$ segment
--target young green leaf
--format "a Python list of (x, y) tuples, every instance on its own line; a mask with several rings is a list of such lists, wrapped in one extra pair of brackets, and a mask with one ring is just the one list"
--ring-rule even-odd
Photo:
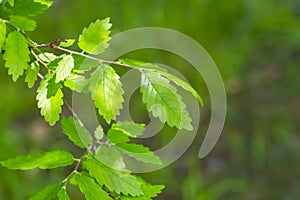
[(6, 42), (4, 46), (5, 53), (3, 57), (3, 59), (7, 61), (6, 62), (5, 67), (8, 68), (8, 75), (12, 75), (13, 81), (16, 81), (19, 77), (19, 76), (23, 75), (24, 71), (27, 67), (27, 62), (31, 61), (30, 60), (29, 53), (30, 55), (26, 38), (20, 33), (16, 31), (12, 31), (8, 36), (6, 40)]
[(130, 137), (136, 137), (142, 135), (144, 130), (144, 124), (137, 124), (131, 121), (125, 121), (123, 122), (117, 122), (117, 123), (112, 125), (112, 129), (118, 130), (122, 132), (124, 134)]
[(57, 83), (64, 80), (70, 75), (72, 70), (74, 67), (74, 60), (72, 56), (70, 55), (65, 55), (62, 60), (58, 62), (58, 67), (56, 69), (56, 78), (55, 82)]
[(0, 23), (0, 51), (2, 50), (6, 37), (6, 23), (2, 22), (1, 20)]
[(32, 20), (25, 17), (16, 15), (11, 15), (9, 19), (11, 23), (12, 23), (18, 27), (20, 29), (27, 31), (33, 31), (36, 27), (36, 22)]
[(101, 145), (96, 151), (95, 158), (99, 160), (102, 163), (107, 166), (117, 170), (121, 170), (125, 169), (125, 164), (123, 158), (121, 154), (117, 148), (113, 146), (109, 146)]
[(31, 64), (26, 71), (26, 75), (25, 82), (29, 83), (28, 84), (28, 87), (31, 88), (32, 88), (34, 84), (38, 78), (38, 74), (40, 70), (39, 62), (37, 61), (35, 61), (32, 63)]
[(58, 198), (58, 200), (70, 200), (70, 198), (68, 194), (67, 193), (66, 189), (64, 188), (62, 188), (59, 192), (57, 196)]
[(118, 143), (125, 143), (129, 141), (129, 136), (125, 135), (121, 130), (117, 130), (112, 128), (111, 130), (110, 128), (107, 134), (107, 136), (110, 142), (115, 144)]
[(136, 177), (132, 176), (129, 172), (119, 171), (106, 166), (101, 163), (101, 162), (94, 158), (90, 155), (88, 155), (88, 159), (83, 163), (84, 167), (88, 170), (90, 175), (94, 178), (96, 179), (99, 184), (104, 185), (111, 191), (113, 191), (117, 193), (118, 194), (137, 196), (143, 195), (143, 192), (141, 188), (141, 184), (137, 179)]
[(96, 55), (101, 53), (109, 46), (108, 42), (110, 39), (109, 35), (110, 33), (109, 29), (111, 28), (112, 24), (109, 23), (109, 18), (107, 18), (103, 20), (98, 20), (95, 22), (90, 24), (88, 28), (84, 28), (81, 35), (80, 34), (78, 45), (81, 49), (91, 54), (96, 54)]
[(74, 74), (72, 74), (68, 76), (64, 82), (64, 85), (69, 88), (73, 91), (75, 91), (79, 93), (88, 93), (88, 89), (89, 83), (87, 79), (82, 75)]
[(148, 111), (152, 113), (154, 117), (159, 117), (161, 122), (167, 122), (171, 127), (175, 126), (180, 129), (192, 130), (193, 128), (191, 124), (192, 120), (189, 115), (189, 114), (186, 110), (186, 106), (182, 100), (182, 98), (177, 92), (176, 88), (170, 84), (169, 80), (165, 78), (159, 73), (157, 71), (149, 70), (143, 70), (142, 73), (141, 87), (142, 99), (146, 106)]
[(95, 102), (95, 106), (99, 109), (99, 114), (103, 116), (107, 123), (111, 123), (111, 120), (115, 120), (117, 115), (119, 115), (120, 111), (122, 108), (122, 103), (124, 100), (122, 96), (124, 92), (122, 88), (122, 84), (119, 79), (120, 78), (113, 68), (108, 65), (101, 65), (92, 73), (89, 79), (90, 84), (89, 89), (91, 93), (92, 98)]
[(14, 158), (9, 159), (5, 161), (0, 162), (1, 165), (9, 169), (16, 170), (28, 170), (36, 168), (45, 169), (49, 169), (56, 168), (58, 167), (71, 165), (74, 161), (73, 155), (68, 152), (61, 150), (56, 150), (54, 151), (46, 152), (38, 154), (30, 154), (25, 156), (21, 156)]
[(42, 53), (38, 55), (38, 58), (42, 61), (46, 63), (50, 63), (50, 62), (55, 60), (57, 57), (57, 56), (52, 53), (44, 52), (46, 53)]
[(59, 45), (62, 47), (69, 47), (73, 45), (75, 41), (75, 39), (67, 39), (61, 42), (60, 43)]
[(59, 192), (63, 186), (63, 183), (55, 183), (57, 184), (52, 184), (47, 186), (39, 191), (33, 196), (28, 200), (50, 200), (56, 197)]
[(67, 117), (63, 117), (61, 121), (61, 123), (62, 129), (64, 134), (67, 135), (70, 140), (77, 146), (83, 148), (90, 146), (92, 143), (92, 138), (90, 134), (86, 129), (86, 128), (80, 125), (79, 122), (72, 117), (66, 118)]
[(101, 140), (103, 138), (104, 134), (104, 133), (103, 129), (101, 125), (98, 125), (95, 131), (94, 132), (95, 137), (97, 140)]
[(47, 86), (48, 86), (48, 82), (51, 77), (49, 73), (41, 82), (39, 87), (38, 88), (37, 93), (38, 93), (36, 98), (38, 102), (38, 106), (41, 110), (41, 115), (44, 116), (45, 120), (52, 126), (59, 120), (61, 111), (62, 111), (61, 107), (63, 104), (63, 94), (60, 88), (55, 95), (49, 98), (47, 98), (48, 91)]
[(105, 191), (101, 189), (101, 186), (96, 183), (93, 179), (84, 173), (78, 173), (73, 175), (70, 181), (70, 183), (74, 185), (79, 187), (80, 191), (84, 194), (86, 199), (89, 200), (112, 200), (109, 196)]
[(152, 152), (151, 152), (149, 148), (142, 146), (144, 145), (137, 144), (119, 143), (115, 145), (121, 150), (121, 151), (129, 156), (134, 158), (139, 161), (141, 161), (145, 163), (149, 163), (161, 165), (162, 163), (162, 162), (158, 156), (157, 156)]

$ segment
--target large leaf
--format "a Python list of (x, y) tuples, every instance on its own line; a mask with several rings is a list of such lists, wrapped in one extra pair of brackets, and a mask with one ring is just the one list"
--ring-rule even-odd
[(36, 98), (38, 102), (38, 106), (41, 110), (41, 115), (44, 116), (45, 120), (52, 126), (59, 120), (61, 111), (62, 111), (61, 107), (63, 104), (63, 94), (61, 90), (62, 89), (58, 89), (57, 93), (53, 96), (49, 98), (47, 97), (48, 91), (48, 82), (51, 78), (50, 74), (47, 75), (41, 82), (37, 92), (38, 93)]
[(125, 121), (123, 122), (117, 122), (117, 123), (112, 125), (112, 129), (118, 130), (122, 132), (124, 134), (130, 137), (136, 137), (143, 134), (145, 124), (138, 124), (131, 121)]
[(2, 50), (6, 37), (6, 23), (1, 21), (0, 22), (0, 51)]
[(133, 176), (128, 172), (120, 171), (107, 167), (97, 160), (90, 155), (89, 155), (87, 160), (85, 161), (84, 162), (84, 167), (88, 170), (90, 175), (94, 178), (96, 179), (99, 184), (104, 185), (111, 191), (113, 191), (119, 194), (137, 196), (143, 195), (143, 192), (141, 188), (141, 184), (137, 179), (137, 178)]
[(101, 189), (101, 186), (96, 183), (93, 179), (84, 173), (76, 173), (78, 174), (74, 174), (71, 179), (71, 184), (78, 186), (80, 190), (84, 195), (87, 200), (113, 200), (109, 197), (108, 193)]
[(24, 71), (27, 67), (27, 62), (31, 61), (30, 60), (29, 53), (30, 55), (26, 38), (20, 33), (16, 31), (12, 31), (8, 36), (6, 40), (6, 42), (4, 46), (5, 53), (3, 59), (7, 61), (6, 62), (5, 67), (8, 68), (8, 74), (13, 76), (12, 77), (13, 81), (16, 81), (19, 77), (19, 76), (23, 75)]
[(92, 138), (90, 134), (86, 129), (86, 128), (80, 125), (79, 122), (72, 117), (67, 118), (63, 117), (61, 121), (62, 129), (63, 129), (63, 133), (67, 135), (70, 140), (76, 145), (79, 147), (84, 148), (89, 146), (92, 142)]
[(7, 168), (15, 170), (28, 170), (36, 168), (45, 169), (50, 169), (62, 166), (66, 166), (71, 165), (74, 161), (73, 155), (68, 152), (61, 150), (54, 150), (56, 151), (45, 152), (38, 154), (30, 154), (25, 156), (21, 156), (4, 161), (0, 162), (1, 165)]
[(99, 109), (99, 114), (103, 116), (107, 123), (111, 123), (111, 120), (115, 120), (117, 115), (119, 115), (120, 111), (122, 108), (122, 103), (124, 100), (122, 95), (124, 92), (122, 88), (122, 84), (119, 79), (120, 78), (113, 68), (108, 65), (101, 65), (92, 73), (89, 80), (90, 84), (89, 89), (91, 93), (92, 98), (95, 102), (95, 106)]
[(18, 27), (20, 29), (27, 31), (33, 31), (36, 27), (36, 22), (32, 20), (25, 17), (16, 15), (11, 15), (9, 19), (11, 23), (12, 23)]
[(129, 156), (134, 158), (139, 161), (141, 161), (145, 163), (160, 164), (158, 165), (162, 164), (162, 162), (159, 157), (154, 154), (148, 147), (144, 147), (143, 145), (137, 144), (119, 143), (115, 145), (121, 150), (121, 151)]
[(40, 70), (40, 67), (38, 61), (36, 61), (32, 63), (31, 64), (26, 71), (26, 75), (25, 82), (29, 83), (28, 84), (28, 87), (31, 88), (32, 88), (34, 84), (38, 78), (38, 74)]
[(10, 13), (15, 15), (26, 16), (33, 16), (43, 12), (48, 9), (48, 7), (52, 4), (51, 1), (41, 0), (14, 0), (14, 6), (12, 7), (7, 6), (10, 10)]
[(80, 34), (78, 45), (81, 49), (91, 54), (97, 54), (101, 53), (109, 46), (108, 42), (110, 39), (109, 35), (110, 33), (109, 29), (111, 28), (112, 24), (109, 23), (109, 18), (107, 18), (103, 20), (98, 20), (95, 22), (90, 24), (88, 28), (84, 28), (81, 35)]
[(189, 114), (186, 110), (186, 106), (182, 100), (182, 98), (177, 92), (176, 88), (169, 83), (171, 82), (156, 71), (152, 70), (142, 70), (141, 90), (142, 94), (142, 99), (146, 106), (148, 111), (152, 113), (154, 117), (159, 117), (161, 122), (167, 122), (170, 127), (175, 126), (180, 129), (192, 130), (193, 128), (191, 124), (192, 120), (189, 115)]
[(28, 200), (50, 200), (55, 198), (63, 186), (63, 183), (55, 183), (57, 184), (52, 184), (47, 186), (39, 191), (33, 196)]
[(62, 60), (58, 62), (58, 67), (56, 69), (56, 78), (55, 82), (57, 83), (64, 80), (70, 75), (72, 70), (74, 67), (74, 60), (72, 56), (70, 55), (65, 55)]

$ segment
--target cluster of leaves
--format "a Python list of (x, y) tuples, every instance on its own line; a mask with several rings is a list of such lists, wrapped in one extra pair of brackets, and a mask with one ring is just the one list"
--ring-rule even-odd
[[(130, 199), (143, 200), (151, 199), (159, 194), (165, 186), (159, 185), (152, 185), (132, 174), (126, 167), (123, 156), (126, 155), (141, 162), (162, 165), (160, 158), (143, 145), (130, 143), (130, 138), (135, 138), (143, 134), (144, 125), (128, 121), (122, 122), (115, 122), (117, 116), (122, 108), (123, 99), (123, 91), (119, 76), (110, 64), (114, 64), (135, 69), (141, 73), (141, 87), (142, 99), (149, 111), (162, 122), (180, 129), (192, 130), (191, 119), (181, 96), (177, 93), (177, 89), (171, 83), (181, 87), (190, 92), (202, 103), (201, 97), (189, 84), (170, 74), (163, 69), (156, 65), (139, 61), (127, 59), (121, 59), (117, 61), (106, 61), (92, 56), (102, 54), (109, 45), (111, 25), (108, 18), (96, 21), (83, 30), (78, 39), (78, 46), (82, 52), (66, 49), (75, 43), (76, 39), (58, 40), (52, 43), (40, 45), (30, 39), (26, 33), (35, 29), (36, 23), (28, 17), (41, 13), (53, 3), (48, 0), (10, 0), (1, 2), (0, 18), (0, 48), (4, 53), (3, 58), (9, 74), (15, 82), (25, 73), (25, 81), (30, 89), (36, 84), (38, 84), (36, 100), (42, 115), (49, 124), (53, 126), (60, 120), (64, 101), (63, 86), (73, 91), (90, 95), (99, 113), (108, 124), (113, 124), (105, 134), (100, 124), (93, 134), (89, 132), (77, 116), (67, 118), (62, 116), (61, 124), (63, 132), (78, 147), (87, 150), (81, 158), (75, 158), (71, 153), (61, 150), (21, 156), (1, 162), (2, 166), (16, 170), (28, 170), (36, 168), (47, 169), (72, 165), (76, 163), (74, 170), (61, 182), (47, 186), (34, 195), (31, 199), (69, 199), (67, 189), (68, 183), (77, 186), (87, 199), (119, 199), (126, 200)], [(64, 53), (58, 55), (41, 51), (40, 47), (54, 48)], [(37, 83), (38, 78), (42, 80)], [(68, 107), (73, 112), (72, 108)]]

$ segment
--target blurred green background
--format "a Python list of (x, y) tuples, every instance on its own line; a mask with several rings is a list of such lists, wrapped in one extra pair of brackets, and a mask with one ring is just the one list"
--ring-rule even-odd
[[(38, 22), (38, 29), (29, 35), (40, 43), (48, 43), (57, 38), (77, 38), (83, 27), (98, 18), (110, 17), (113, 24), (112, 34), (136, 27), (153, 26), (170, 28), (181, 32), (197, 40), (210, 54), (219, 68), (225, 83), (228, 101), (227, 119), (221, 138), (211, 153), (204, 159), (198, 159), (198, 152), (210, 119), (209, 94), (202, 80), (194, 77), (187, 69), (191, 67), (184, 61), (172, 55), (153, 50), (130, 53), (130, 58), (166, 64), (180, 70), (205, 99), (206, 105), (201, 111), (201, 120), (199, 134), (191, 147), (179, 160), (164, 169), (143, 175), (149, 182), (165, 184), (168, 188), (156, 199), (189, 200), (242, 199), (250, 200), (263, 199), (285, 199), (289, 200), (300, 199), (300, 143), (299, 139), (300, 123), (300, 84), (299, 80), (300, 70), (300, 1), (296, 0), (241, 0), (233, 1), (211, 0), (168, 0), (146, 1), (133, 0), (127, 1), (109, 0), (55, 0), (54, 5), (46, 12), (35, 18)], [(59, 127), (49, 128), (40, 116), (35, 102), (35, 90), (29, 90), (23, 81), (13, 82), (1, 62), (0, 107), (1, 114), (0, 127), (0, 161), (18, 155), (63, 147), (67, 150), (76, 151), (63, 135)], [(59, 169), (47, 171), (36, 170), (25, 172), (11, 171), (0, 167), (0, 200), (18, 200), (26, 199), (40, 188), (63, 178), (71, 169)], [(153, 140), (165, 139), (171, 135), (166, 133)], [(82, 199), (74, 189), (73, 199)]]

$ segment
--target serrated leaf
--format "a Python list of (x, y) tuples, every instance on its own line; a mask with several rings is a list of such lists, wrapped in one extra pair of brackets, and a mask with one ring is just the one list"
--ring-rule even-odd
[(143, 192), (141, 188), (141, 184), (137, 179), (137, 178), (133, 176), (128, 172), (120, 171), (107, 167), (97, 160), (90, 155), (88, 155), (88, 159), (83, 163), (84, 167), (88, 170), (90, 175), (94, 178), (96, 179), (99, 184), (104, 185), (111, 191), (113, 191), (119, 194), (137, 196), (143, 195)]
[(189, 114), (186, 110), (186, 106), (182, 100), (182, 97), (178, 94), (176, 89), (174, 86), (170, 85), (170, 81), (164, 77), (156, 71), (150, 70), (143, 70), (142, 73), (141, 87), (142, 99), (146, 106), (148, 111), (152, 113), (154, 117), (158, 117), (161, 122), (167, 122), (170, 127), (175, 126), (180, 129), (192, 130), (193, 128), (191, 124), (192, 120), (189, 115)]
[(68, 195), (66, 190), (63, 188), (59, 191), (59, 192), (57, 196), (58, 198), (58, 200), (70, 200), (70, 199), (69, 195)]
[(30, 154), (25, 156), (21, 156), (14, 158), (9, 159), (5, 161), (0, 162), (1, 165), (9, 169), (16, 170), (28, 170), (36, 168), (45, 169), (50, 169), (65, 166), (71, 165), (74, 161), (73, 155), (71, 153), (61, 150), (54, 150), (56, 151), (45, 152), (38, 154)]
[(57, 83), (64, 80), (70, 75), (72, 70), (74, 67), (74, 60), (72, 56), (70, 55), (65, 55), (62, 60), (58, 62), (58, 67), (56, 69), (56, 78), (55, 82)]
[(52, 77), (48, 80), (47, 91), (47, 98), (50, 98), (56, 95), (59, 89), (60, 91), (62, 88), (62, 84), (60, 83), (56, 83), (55, 80), (56, 76), (53, 76), (51, 73)]
[(32, 88), (38, 78), (38, 74), (40, 70), (40, 67), (38, 61), (36, 61), (32, 63), (31, 64), (26, 71), (26, 75), (25, 82), (29, 83), (28, 84), (28, 87), (31, 88)]
[(38, 106), (41, 110), (41, 115), (44, 116), (45, 120), (52, 126), (59, 120), (62, 109), (61, 107), (63, 104), (63, 94), (60, 88), (55, 95), (50, 98), (47, 98), (48, 88), (47, 90), (48, 82), (51, 78), (50, 74), (49, 74), (44, 77), (44, 79), (40, 82), (40, 86), (38, 88), (37, 93), (38, 93), (36, 98), (38, 102)]
[(149, 63), (136, 60), (132, 59), (122, 58), (123, 59), (119, 59), (119, 62), (123, 64), (130, 65), (128, 66), (144, 69), (151, 69), (161, 71), (167, 71), (167, 70), (159, 66), (152, 63)]
[(95, 158), (105, 165), (114, 169), (119, 170), (125, 169), (125, 164), (123, 158), (121, 154), (117, 148), (113, 146), (110, 146), (100, 145), (96, 151)]
[(142, 189), (145, 195), (137, 197), (127, 196), (123, 196), (122, 195), (121, 200), (152, 200), (152, 198), (157, 197), (157, 195), (161, 193), (161, 191), (166, 187), (163, 185), (154, 185), (148, 184), (144, 184), (142, 185)]
[(61, 121), (62, 128), (64, 135), (65, 133), (68, 137), (73, 143), (79, 147), (84, 148), (91, 145), (92, 143), (92, 138), (90, 134), (86, 129), (86, 128), (80, 125), (79, 122), (72, 117), (67, 118), (63, 117)]
[(0, 23), (0, 51), (2, 50), (6, 37), (6, 23), (2, 22), (1, 20)]
[(112, 125), (112, 129), (118, 130), (122, 132), (124, 134), (130, 137), (136, 137), (142, 135), (144, 130), (144, 124), (138, 124), (131, 121), (125, 121), (123, 122), (117, 122), (117, 123)]
[(69, 47), (73, 45), (75, 41), (75, 39), (67, 39), (61, 42), (60, 43), (59, 45), (63, 47)]
[(24, 71), (27, 67), (27, 62), (31, 61), (30, 60), (29, 53), (30, 55), (26, 38), (20, 33), (16, 31), (12, 31), (8, 36), (6, 40), (6, 42), (4, 46), (5, 53), (3, 57), (3, 59), (7, 61), (6, 62), (5, 67), (8, 68), (8, 75), (12, 75), (13, 81), (16, 81), (19, 77), (19, 76), (23, 75)]
[(92, 73), (89, 79), (90, 84), (89, 89), (91, 93), (91, 96), (94, 101), (96, 108), (98, 108), (100, 116), (101, 114), (108, 124), (109, 123), (117, 118), (115, 117), (120, 114), (120, 109), (122, 109), (122, 103), (124, 100), (122, 96), (124, 92), (122, 88), (122, 84), (119, 79), (120, 78), (113, 68), (108, 65), (101, 65)]
[(13, 7), (9, 8), (11, 13), (11, 14), (15, 15), (26, 16), (33, 16), (43, 12), (48, 9), (49, 6), (48, 5), (43, 3), (43, 0), (14, 0), (14, 4)]
[(118, 143), (125, 143), (129, 141), (130, 141), (128, 136), (122, 133), (124, 132), (120, 131), (122, 130), (110, 129), (107, 134), (107, 138), (108, 138), (110, 142), (115, 144)]
[(55, 183), (57, 184), (52, 184), (47, 186), (39, 191), (33, 196), (28, 200), (50, 200), (56, 197), (59, 192), (63, 186), (63, 183)]
[(104, 133), (103, 129), (101, 125), (98, 125), (95, 131), (94, 132), (95, 138), (99, 141), (103, 138), (104, 134)]
[(16, 15), (12, 15), (11, 17), (10, 15), (9, 21), (15, 25), (20, 29), (27, 31), (31, 31), (35, 30), (36, 26), (37, 26), (36, 22), (32, 20), (25, 17)]
[(160, 166), (162, 163), (162, 162), (158, 156), (157, 156), (152, 152), (151, 152), (149, 148), (139, 144), (117, 143), (116, 145), (122, 152), (135, 159), (139, 161), (141, 161), (145, 163), (159, 164)]
[(56, 58), (57, 60), (57, 56), (52, 53), (44, 52), (46, 53), (42, 53), (38, 55), (38, 56), (40, 60), (46, 63), (50, 63), (50, 62), (55, 60)]
[(84, 173), (76, 173), (78, 174), (74, 174), (71, 179), (71, 184), (78, 186), (80, 190), (84, 195), (87, 200), (112, 200), (109, 196), (105, 191), (101, 189), (101, 186), (97, 184), (94, 180)]
[(72, 75), (68, 76), (64, 82), (64, 85), (69, 88), (73, 91), (75, 91), (79, 93), (88, 93), (88, 89), (89, 83), (87, 79), (82, 75), (74, 74), (70, 74)]
[(110, 39), (109, 35), (110, 33), (109, 29), (111, 28), (112, 24), (109, 23), (109, 18), (107, 18), (103, 20), (98, 20), (95, 22), (90, 24), (88, 28), (84, 28), (81, 35), (80, 35), (78, 44), (79, 48), (91, 54), (95, 54), (96, 55), (102, 53), (109, 45), (109, 43), (108, 43)]

